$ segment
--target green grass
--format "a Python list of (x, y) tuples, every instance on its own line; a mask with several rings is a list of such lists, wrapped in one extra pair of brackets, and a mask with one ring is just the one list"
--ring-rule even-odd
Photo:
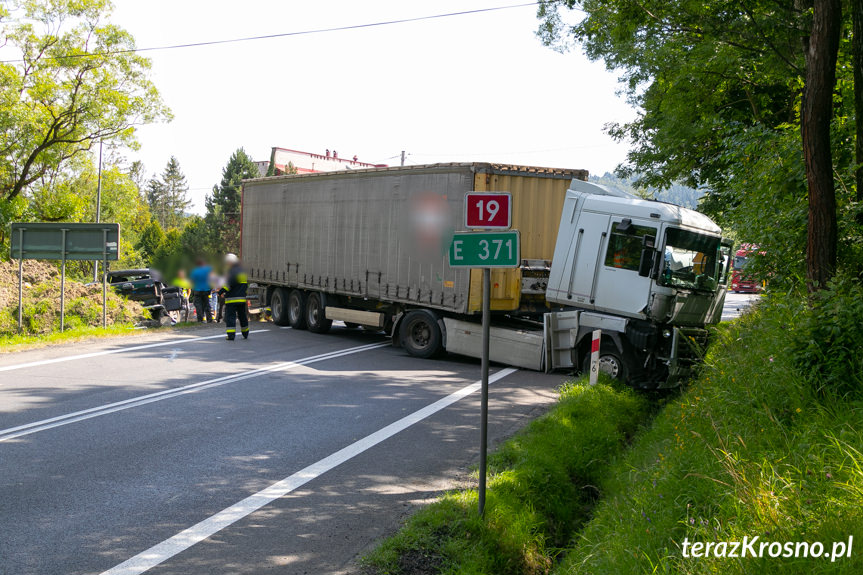
[(157, 330), (172, 330), (199, 327), (196, 322), (181, 322), (171, 326), (167, 326), (143, 329), (136, 329), (132, 323), (110, 325), (106, 328), (81, 325), (69, 328), (62, 332), (58, 331), (40, 335), (26, 334), (0, 334), (0, 353), (18, 352), (47, 346), (99, 338), (123, 336), (140, 335), (145, 332), (151, 333)]
[(2, 353), (25, 350), (48, 345), (79, 341), (84, 339), (119, 336), (123, 335), (140, 334), (140, 330), (135, 330), (132, 324), (107, 326), (107, 328), (84, 326), (73, 327), (62, 332), (58, 331), (42, 335), (22, 334), (6, 334), (0, 335), (0, 349)]
[[(786, 573), (863, 574), (863, 285), (843, 279), (815, 298), (766, 297), (754, 312), (733, 323), (720, 326), (696, 382), (664, 404), (649, 404), (633, 394), (603, 384), (592, 388), (577, 383), (563, 388), (559, 404), (507, 443), (490, 459), (492, 473), (485, 521), (477, 517), (475, 491), (453, 492), (417, 513), (398, 534), (384, 542), (364, 560), (367, 572), (382, 575), (433, 573), (486, 574), (644, 574), (663, 573), (740, 575)], [(855, 543), (850, 558), (683, 558), (682, 541), (707, 543), (759, 537), (759, 542), (821, 542), (829, 552), (834, 542), (847, 542), (851, 535)], [(636, 433), (649, 410), (657, 413), (651, 423)]]
[[(819, 305), (812, 312), (803, 305), (771, 300), (738, 322), (721, 328), (699, 379), (681, 396), (666, 406), (602, 482), (603, 500), (596, 508), (592, 519), (574, 539), (556, 573), (682, 573), (686, 574), (863, 573), (863, 397), (847, 391), (855, 386), (813, 380), (811, 373), (823, 373), (823, 369), (801, 369), (799, 348), (807, 345), (806, 325), (828, 322)], [(682, 558), (681, 545), (685, 537), (691, 542), (731, 541), (757, 536), (763, 541), (821, 541), (830, 550), (833, 541), (845, 541), (853, 534), (856, 545), (851, 557), (833, 562), (820, 558)], [(854, 380), (857, 358), (827, 355), (823, 360), (836, 362), (830, 374), (844, 373), (845, 380)], [(829, 393), (831, 387), (844, 393)]]
[(648, 401), (627, 389), (620, 389), (604, 383), (591, 387), (581, 382), (562, 387), (558, 404), (504, 444), (490, 457), (485, 519), (477, 514), (477, 494), (475, 490), (452, 492), (417, 513), (398, 534), (384, 542), (363, 561), (367, 571), (382, 574), (416, 573), (505, 574), (546, 573), (553, 564), (555, 556), (587, 518), (598, 495), (597, 486), (612, 461), (636, 431), (648, 412)]

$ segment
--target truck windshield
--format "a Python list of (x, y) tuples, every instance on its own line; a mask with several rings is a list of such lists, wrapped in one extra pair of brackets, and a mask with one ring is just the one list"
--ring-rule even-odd
[(748, 262), (748, 257), (741, 255), (736, 255), (734, 258), (734, 269), (739, 270), (743, 270)]
[(658, 283), (665, 286), (712, 291), (716, 289), (724, 266), (719, 264), (725, 263), (720, 253), (720, 238), (700, 234), (677, 228), (670, 228), (666, 231), (663, 270), (658, 279)]

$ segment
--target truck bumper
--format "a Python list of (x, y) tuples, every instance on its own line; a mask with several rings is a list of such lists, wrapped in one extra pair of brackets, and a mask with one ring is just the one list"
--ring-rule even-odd
[(659, 384), (658, 388), (670, 388), (678, 386), (693, 374), (695, 366), (701, 363), (706, 349), (709, 331), (699, 328), (682, 328), (674, 327), (673, 331), (670, 356), (668, 362), (668, 377)]

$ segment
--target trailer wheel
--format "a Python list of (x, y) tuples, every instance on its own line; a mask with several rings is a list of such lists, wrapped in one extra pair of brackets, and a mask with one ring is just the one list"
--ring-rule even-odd
[(306, 329), (306, 296), (304, 292), (294, 289), (288, 294), (287, 309), (289, 325), (294, 329), (299, 330)]
[(402, 322), (399, 329), (401, 345), (413, 356), (423, 358), (432, 358), (441, 351), (442, 343), (442, 334), (437, 320), (431, 313), (421, 310), (417, 310), (408, 313)]
[(283, 326), (289, 325), (288, 300), (287, 292), (284, 288), (280, 287), (274, 290), (271, 297), (270, 307), (273, 321), (276, 325)]
[(312, 292), (308, 297), (306, 301), (306, 312), (305, 316), (306, 320), (306, 324), (309, 330), (315, 333), (326, 333), (330, 328), (332, 324), (332, 320), (325, 318), (325, 308), (321, 294), (318, 292)]
[[(603, 339), (600, 346), (599, 365), (599, 371), (618, 381), (625, 382), (629, 379), (631, 372), (628, 359), (623, 356), (613, 341)], [(587, 375), (590, 371), (590, 367), (591, 355), (589, 351), (585, 355), (582, 362), (582, 373)]]

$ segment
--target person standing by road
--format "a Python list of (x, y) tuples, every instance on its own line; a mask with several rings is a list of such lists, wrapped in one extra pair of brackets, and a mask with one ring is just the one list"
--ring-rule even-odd
[(248, 279), (240, 264), (239, 258), (234, 254), (230, 253), (225, 256), (225, 263), (228, 268), (226, 285), (220, 289), (220, 293), (224, 293), (225, 303), (226, 340), (232, 341), (235, 339), (237, 318), (239, 320), (243, 339), (248, 339), (249, 331), (246, 296), (248, 285)]
[(210, 281), (211, 267), (205, 263), (204, 259), (198, 259), (196, 268), (191, 272), (190, 276), (193, 286), (193, 296), (198, 322), (203, 322), (205, 314), (208, 323), (213, 323), (213, 317), (209, 302), (211, 287)]

